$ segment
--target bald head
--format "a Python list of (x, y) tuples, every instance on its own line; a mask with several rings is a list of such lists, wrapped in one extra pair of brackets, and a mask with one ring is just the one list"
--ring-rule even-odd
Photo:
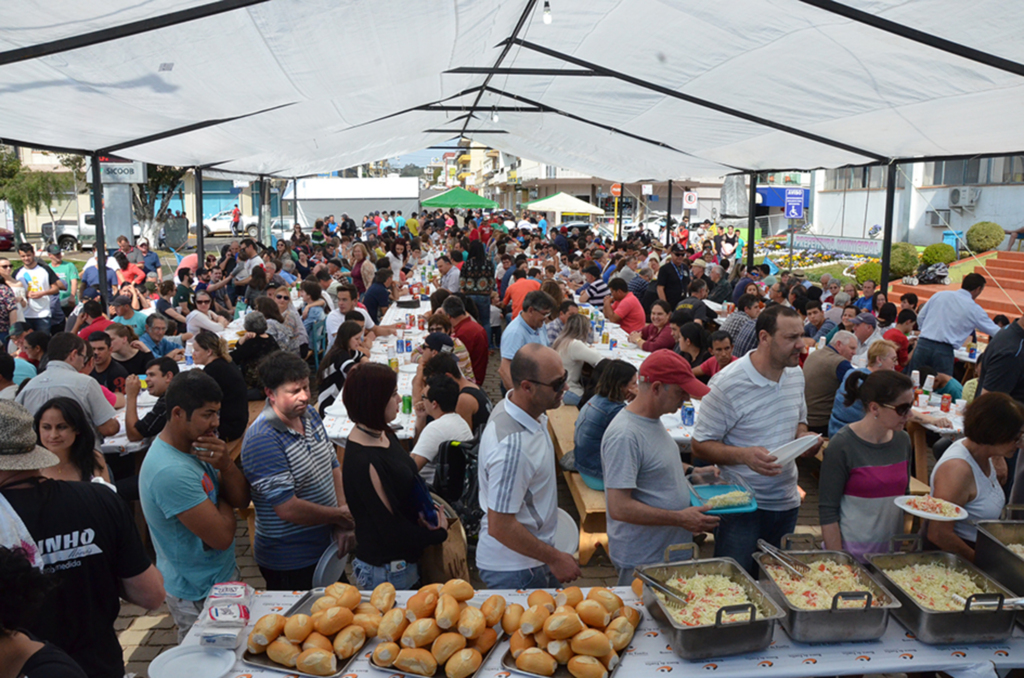
[(519, 349), (511, 362), (510, 369), (510, 374), (514, 389), (518, 387), (524, 381), (541, 381), (548, 374), (555, 378), (562, 372), (562, 363), (561, 358), (557, 352), (539, 343), (528, 343)]

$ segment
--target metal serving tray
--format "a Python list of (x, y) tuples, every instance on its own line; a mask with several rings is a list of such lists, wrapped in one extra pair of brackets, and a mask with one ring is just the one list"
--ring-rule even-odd
[[(498, 634), (495, 643), (487, 653), (482, 655), (482, 660), (479, 668), (474, 672), (470, 674), (466, 678), (475, 678), (487, 663), (492, 655), (498, 647), (505, 639), (505, 635), (500, 625), (494, 627)], [(422, 675), (403, 671), (395, 667), (382, 667), (375, 664), (370, 657), (369, 662), (370, 668), (374, 670), (390, 676), (405, 676), (409, 678), (426, 678)], [(446, 678), (445, 665), (439, 664), (433, 678)], [(429, 646), (422, 649), (430, 650)]]
[[(929, 644), (988, 642), (1003, 641), (1011, 635), (1016, 614), (1015, 609), (1002, 609), (1002, 599), (1013, 597), (1011, 592), (986, 575), (978, 568), (958, 555), (944, 552), (917, 552), (913, 553), (869, 554), (866, 557), (871, 567), (902, 604), (900, 608), (892, 610), (897, 619), (922, 642)], [(943, 612), (926, 609), (887, 576), (884, 570), (901, 568), (915, 564), (936, 564), (960, 571), (971, 577), (985, 593), (971, 596), (962, 610), (953, 612)], [(982, 602), (998, 602), (997, 608), (972, 606)]]
[(1017, 595), (1024, 595), (1024, 560), (1008, 548), (1008, 544), (1024, 544), (1024, 521), (978, 521), (977, 526), (977, 537), (975, 555), (975, 565)]
[[(315, 675), (302, 672), (276, 663), (269, 659), (266, 654), (253, 654), (246, 649), (242, 656), (242, 662), (251, 666), (297, 676), (313, 678), (324, 678)], [(290, 608), (281, 614), (286, 617), (297, 614), (310, 614), (312, 605), (325, 594), (325, 588), (314, 588), (309, 591)], [(326, 678), (339, 678), (348, 671), (349, 666), (358, 658), (363, 655), (371, 639), (368, 637), (362, 648), (346, 660), (339, 660), (338, 671), (330, 675)]]
[[(697, 575), (723, 575), (744, 588), (753, 604), (727, 606), (719, 609), (715, 624), (691, 627), (681, 625), (674, 621), (652, 589), (645, 585), (643, 589), (643, 601), (646, 608), (670, 636), (672, 650), (683, 659), (696, 660), (753, 652), (767, 648), (771, 642), (776, 622), (784, 617), (784, 613), (735, 560), (728, 558), (703, 559), (641, 566), (636, 569), (658, 579), (663, 580), (679, 576), (690, 577)], [(724, 622), (723, 615), (749, 613), (749, 618), (736, 622)], [(758, 610), (765, 611), (767, 616), (759, 615)], [(666, 553), (677, 548), (671, 546)]]
[[(863, 588), (856, 591), (836, 593), (830, 610), (806, 610), (794, 606), (765, 567), (777, 563), (769, 554), (758, 553), (753, 556), (759, 567), (758, 581), (777, 604), (786, 611), (780, 623), (793, 640), (806, 643), (867, 641), (877, 639), (885, 633), (891, 610), (899, 608), (900, 604), (890, 592), (875, 580), (859, 562), (848, 553), (837, 551), (818, 550), (814, 551), (787, 552), (793, 559), (806, 564), (828, 560), (853, 567)], [(838, 608), (841, 600), (863, 600), (863, 607), (851, 608)]]

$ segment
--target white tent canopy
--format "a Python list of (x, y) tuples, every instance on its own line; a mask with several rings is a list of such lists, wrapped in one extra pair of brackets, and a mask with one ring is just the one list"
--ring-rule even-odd
[(604, 210), (594, 205), (562, 192), (527, 204), (522, 207), (528, 211), (579, 214), (604, 214)]
[(735, 0), (728, 2), (666, 2), (662, 0), (551, 0), (552, 23), (544, 24), (539, 0), (426, 0), (162, 0), (52, 0), (5, 3), (0, 34), (0, 140), (45, 148), (108, 152), (148, 162), (288, 177), (310, 175), (402, 154), (464, 136), (511, 153), (617, 180), (662, 179), (770, 169), (807, 169), (922, 157), (1004, 153), (1024, 150), (1024, 129), (1017, 118), (1024, 107), (1024, 4), (993, 0)]

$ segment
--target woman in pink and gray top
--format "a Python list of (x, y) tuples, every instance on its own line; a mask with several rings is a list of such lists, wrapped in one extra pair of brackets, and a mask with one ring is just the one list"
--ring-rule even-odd
[(914, 398), (913, 384), (905, 374), (887, 370), (866, 374), (861, 372), (851, 373), (846, 382), (846, 406), (859, 399), (865, 412), (863, 419), (842, 427), (831, 439), (822, 464), (819, 487), (819, 516), (826, 550), (845, 550), (861, 561), (866, 553), (887, 551), (890, 536), (902, 532), (902, 515), (892, 498), (906, 494), (909, 481), (909, 463), (912, 447), (909, 435), (903, 430), (909, 418)]

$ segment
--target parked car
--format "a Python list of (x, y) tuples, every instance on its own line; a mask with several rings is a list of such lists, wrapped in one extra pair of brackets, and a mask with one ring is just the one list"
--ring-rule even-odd
[[(74, 251), (78, 249), (90, 249), (94, 247), (96, 237), (95, 216), (94, 212), (86, 212), (79, 215), (78, 219), (65, 219), (42, 224), (41, 228), (44, 239), (49, 242), (58, 244), (65, 251)], [(133, 238), (138, 238), (141, 234), (141, 228), (137, 221), (132, 223)], [(107, 242), (108, 248), (112, 242)]]
[[(204, 234), (207, 237), (218, 235), (225, 236), (231, 236), (232, 210), (226, 210), (203, 220)], [(243, 233), (249, 237), (256, 238), (259, 234), (259, 216), (240, 215), (240, 226)], [(196, 233), (196, 226), (192, 225), (190, 229), (190, 233)]]
[(11, 251), (14, 247), (14, 233), (9, 230), (0, 228), (0, 251)]

